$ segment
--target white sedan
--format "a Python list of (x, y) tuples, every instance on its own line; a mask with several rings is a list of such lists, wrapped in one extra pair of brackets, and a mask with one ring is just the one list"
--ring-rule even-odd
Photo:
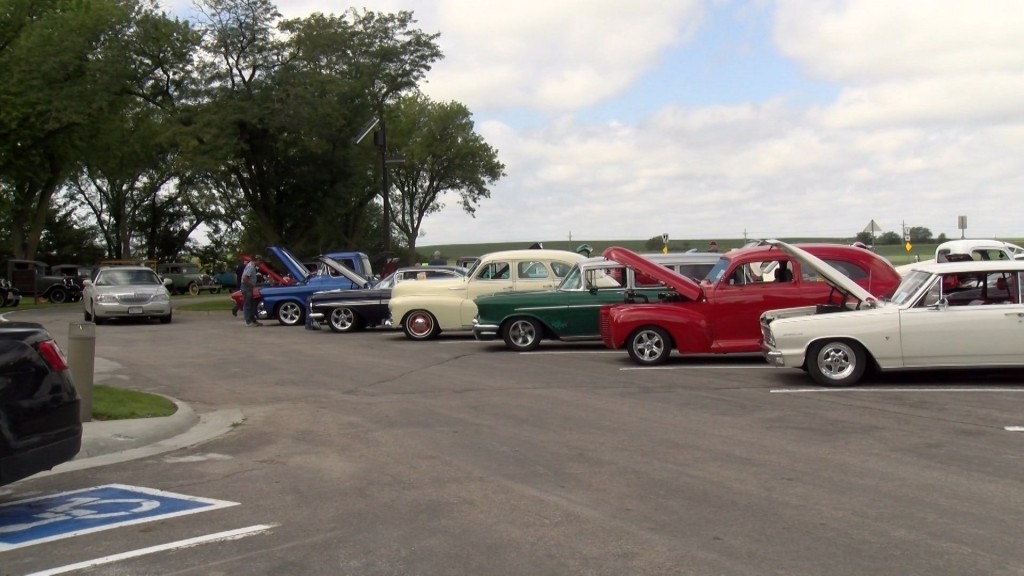
[(170, 279), (163, 280), (150, 268), (143, 266), (113, 266), (99, 268), (94, 277), (83, 282), (84, 320), (101, 324), (111, 318), (158, 318), (161, 323), (170, 323), (172, 319), (172, 312), (169, 293), (167, 287), (170, 283)]
[(869, 367), (880, 370), (1015, 367), (1024, 367), (1024, 308), (1021, 297), (1021, 281), (1024, 277), (1024, 260), (973, 261), (924, 265), (908, 273), (891, 298), (879, 301), (821, 261), (797, 248), (779, 243), (780, 247), (819, 271), (835, 289), (835, 305), (770, 311), (761, 315), (762, 349), (769, 364), (805, 369), (818, 384), (835, 387), (855, 385)]

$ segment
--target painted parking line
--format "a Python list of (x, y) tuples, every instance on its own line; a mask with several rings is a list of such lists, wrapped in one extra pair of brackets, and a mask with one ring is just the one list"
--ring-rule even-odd
[(116, 484), (101, 486), (22, 500), (0, 505), (0, 552), (13, 549), (110, 529), (233, 506), (239, 503), (173, 493), (154, 489)]
[(562, 355), (585, 354), (617, 354), (621, 355), (621, 352), (616, 350), (569, 350), (565, 351), (538, 351), (520, 352), (519, 355)]
[(620, 371), (635, 370), (712, 370), (727, 369), (731, 370), (744, 369), (760, 370), (771, 369), (776, 369), (768, 365), (708, 365), (704, 366), (698, 365), (673, 365), (671, 366), (639, 366), (623, 367), (619, 368)]
[(108, 556), (33, 573), (27, 576), (53, 576), (113, 563), (146, 555), (175, 549), (186, 548), (209, 543), (239, 539), (268, 532), (280, 524), (263, 524), (197, 537)]
[(956, 393), (991, 393), (1000, 392), (1019, 393), (1024, 392), (1024, 388), (953, 388), (933, 387), (909, 388), (855, 387), (857, 388), (820, 388), (798, 389), (771, 389), (771, 393), (793, 394), (802, 393), (835, 393), (844, 394), (873, 392), (871, 393), (886, 392), (915, 393), (929, 392)]

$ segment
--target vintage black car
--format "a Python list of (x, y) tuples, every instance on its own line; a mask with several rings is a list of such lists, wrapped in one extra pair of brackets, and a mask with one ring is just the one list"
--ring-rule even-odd
[(307, 299), (307, 310), (312, 321), (317, 324), (326, 323), (332, 331), (340, 333), (352, 332), (368, 327), (384, 325), (389, 316), (388, 304), (393, 287), (400, 282), (417, 281), (445, 278), (464, 277), (466, 272), (464, 268), (452, 266), (420, 266), (399, 269), (368, 288), (362, 289), (341, 289), (315, 293)]
[(28, 322), (0, 322), (0, 423), (0, 485), (5, 485), (45, 470), (72, 459), (80, 450), (82, 433), (79, 400), (64, 353), (42, 325)]
[(0, 278), (0, 307), (16, 307), (20, 303), (22, 296), (20, 290), (16, 289), (6, 278)]
[(81, 286), (71, 277), (51, 272), (46, 262), (27, 260), (10, 259), (7, 265), (7, 277), (11, 284), (23, 294), (45, 299), (56, 304), (80, 301), (82, 296)]

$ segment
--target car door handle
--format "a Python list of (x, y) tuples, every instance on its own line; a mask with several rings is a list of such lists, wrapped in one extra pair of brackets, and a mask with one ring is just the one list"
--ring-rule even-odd
[(1024, 319), (1024, 312), (1012, 312), (1010, 313), (1006, 313), (1005, 316), (1012, 317), (1016, 317)]

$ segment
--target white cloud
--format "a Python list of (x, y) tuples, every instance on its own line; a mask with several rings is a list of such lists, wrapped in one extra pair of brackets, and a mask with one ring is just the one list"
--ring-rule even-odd
[[(663, 0), (629, 4), (604, 0), (528, 0), (504, 4), (466, 0), (410, 1), (384, 0), (374, 10), (414, 9), (421, 29), (439, 33), (446, 58), (430, 72), (425, 90), (435, 99), (463, 101), (475, 115), (478, 130), (498, 152), (509, 173), (470, 219), (450, 197), (446, 209), (426, 220), (424, 244), (564, 239), (648, 238), (666, 232), (675, 238), (802, 236), (852, 236), (874, 218), (885, 230), (897, 230), (902, 223), (956, 235), (956, 216), (968, 215), (972, 236), (1024, 237), (1017, 207), (1024, 181), (1019, 165), (1024, 152), (1024, 3), (1019, 0), (778, 0), (767, 5), (764, 0)], [(626, 100), (642, 79), (668, 73), (667, 59), (683, 54), (715, 65), (715, 55), (687, 54), (685, 48), (700, 40), (712, 12), (731, 9), (741, 22), (721, 43), (735, 49), (751, 47), (749, 18), (770, 18), (776, 48), (813, 82), (830, 84), (838, 95), (833, 101), (800, 108), (781, 91), (777, 99), (701, 106), (671, 102), (653, 107), (645, 101)], [(281, 3), (281, 11), (291, 17), (345, 9), (320, 0)], [(630, 109), (635, 120), (587, 120), (587, 109), (599, 103)]]
[(621, 92), (640, 76), (654, 68), (666, 49), (686, 40), (692, 35), (703, 11), (699, 0), (651, 0), (637, 6), (610, 0), (525, 0), (503, 4), (465, 0), (443, 0), (435, 3), (436, 9), (421, 19), (424, 30), (441, 30), (440, 43), (447, 57), (433, 69), (424, 88), (434, 99), (463, 101), (474, 111), (485, 113), (512, 107), (530, 108), (540, 113), (572, 110), (592, 105)]

